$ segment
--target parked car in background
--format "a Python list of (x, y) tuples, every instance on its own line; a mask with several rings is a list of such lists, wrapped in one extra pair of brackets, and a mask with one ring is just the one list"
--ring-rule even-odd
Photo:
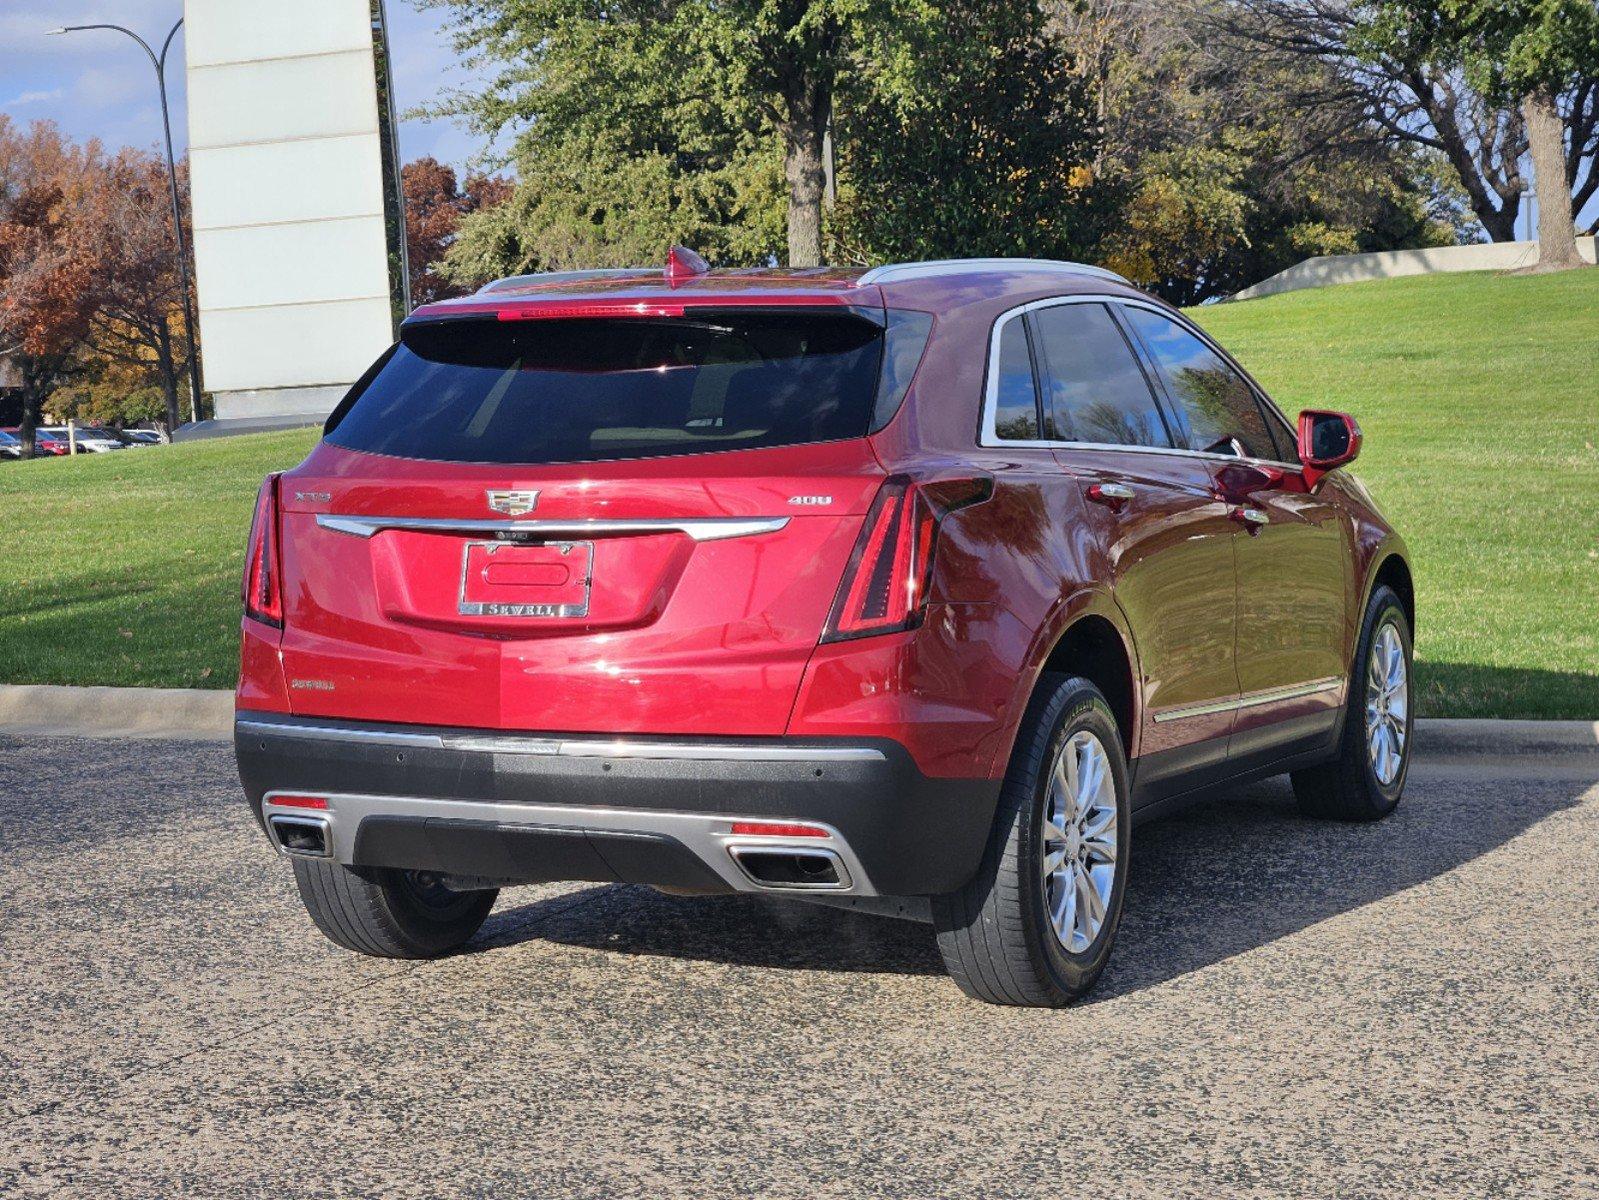
[[(36, 429), (34, 440), (34, 457), (65, 456), (71, 452), (65, 438), (56, 438), (43, 429)], [(13, 426), (0, 430), (18, 439), (20, 449), (20, 427)]]
[(22, 455), (22, 443), (17, 437), (8, 432), (0, 431), (0, 458), (7, 459), (20, 459)]
[(1361, 450), (1359, 426), (1344, 413), (1310, 409), (1291, 422), (1225, 351), (1181, 313), (1098, 267), (1020, 260), (933, 262), (861, 270), (709, 272), (697, 256), (674, 250), (665, 272), (586, 272), (500, 281), (467, 298), (424, 306), (335, 410), (307, 460), (261, 487), (247, 557), (234, 745), (253, 815), (291, 863), (310, 917), (336, 943), (365, 954), (418, 958), (450, 952), (478, 930), (502, 885), (555, 880), (621, 881), (692, 893), (767, 893), (931, 920), (951, 976), (970, 996), (1005, 1004), (1057, 1006), (1084, 994), (1104, 968), (1123, 907), (1134, 822), (1176, 809), (1224, 785), (1286, 773), (1306, 814), (1355, 821), (1381, 819), (1400, 803), (1411, 745), (1412, 579), (1403, 542), (1346, 466)]
[(77, 427), (69, 438), (69, 430), (63, 426), (51, 427), (41, 427), (41, 431), (53, 438), (69, 445), (75, 440), (78, 452), (102, 453), (124, 449), (123, 443), (112, 433), (90, 426)]
[(164, 444), (165, 440), (157, 431), (141, 429), (123, 429), (118, 436), (128, 448), (144, 447)]

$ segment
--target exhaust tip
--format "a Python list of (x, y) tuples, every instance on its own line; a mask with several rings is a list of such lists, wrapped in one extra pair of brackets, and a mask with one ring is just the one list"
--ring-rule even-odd
[(838, 855), (831, 850), (774, 846), (729, 846), (730, 854), (748, 878), (759, 887), (780, 890), (845, 890), (851, 886), (850, 877)]
[(272, 813), (267, 820), (274, 839), (282, 851), (288, 854), (305, 857), (326, 858), (331, 856), (331, 842), (328, 823), (325, 819)]

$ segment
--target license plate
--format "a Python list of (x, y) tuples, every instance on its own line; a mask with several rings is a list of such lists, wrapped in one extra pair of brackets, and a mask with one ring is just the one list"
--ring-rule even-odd
[(588, 616), (592, 581), (593, 542), (552, 542), (533, 544), (498, 542), (469, 542), (465, 544), (458, 611), (462, 615), (526, 618), (568, 618)]

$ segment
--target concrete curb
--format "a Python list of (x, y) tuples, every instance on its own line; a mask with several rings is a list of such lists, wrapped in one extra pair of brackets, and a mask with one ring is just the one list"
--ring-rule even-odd
[[(0, 734), (116, 738), (157, 738), (208, 741), (231, 741), (233, 694), (228, 691), (39, 685), (0, 685)], [(1599, 754), (1599, 721), (1498, 720), (1492, 719), (1424, 719), (1416, 722), (1416, 753), (1426, 757), (1449, 757)]]
[(229, 741), (232, 735), (233, 697), (232, 691), (109, 687), (73, 687), (49, 685), (0, 685), (0, 735), (75, 736), (110, 738), (155, 738), (206, 741)]
[(1417, 720), (1415, 729), (1416, 751), (1419, 755), (1461, 757), (1495, 755), (1599, 754), (1599, 721), (1466, 719), (1433, 718)]

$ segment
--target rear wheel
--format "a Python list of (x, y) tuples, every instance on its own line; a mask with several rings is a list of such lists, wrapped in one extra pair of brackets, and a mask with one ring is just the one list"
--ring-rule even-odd
[(939, 945), (949, 972), (966, 994), (993, 1003), (1046, 1007), (1068, 1004), (1091, 988), (1107, 961), (1123, 905), (1130, 827), (1125, 753), (1111, 710), (1099, 690), (1082, 678), (1045, 675), (1024, 718), (983, 862), (975, 878), (960, 892), (934, 899), (933, 910)]
[(1399, 803), (1407, 774), (1413, 725), (1410, 684), (1412, 660), (1410, 624), (1402, 603), (1389, 587), (1379, 586), (1371, 597), (1362, 627), (1338, 757), (1330, 763), (1292, 773), (1292, 784), (1301, 810), (1312, 816), (1353, 821), (1371, 821), (1387, 816)]
[(330, 940), (347, 949), (372, 956), (410, 959), (439, 957), (463, 946), (482, 925), (497, 898), (497, 889), (456, 891), (431, 872), (349, 867), (323, 860), (294, 858), (293, 865), (300, 896), (313, 921)]

